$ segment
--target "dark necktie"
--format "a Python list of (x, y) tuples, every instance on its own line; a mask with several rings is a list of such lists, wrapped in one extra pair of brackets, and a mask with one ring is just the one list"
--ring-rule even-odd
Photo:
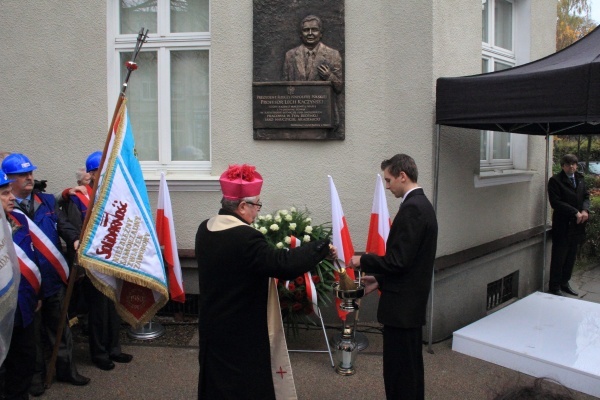
[(570, 180), (573, 187), (576, 188), (576, 182), (574, 177), (570, 177)]
[(306, 73), (306, 80), (309, 80), (310, 74), (313, 68), (314, 59), (315, 55), (315, 51), (313, 50), (308, 50), (307, 52), (307, 56), (305, 65)]

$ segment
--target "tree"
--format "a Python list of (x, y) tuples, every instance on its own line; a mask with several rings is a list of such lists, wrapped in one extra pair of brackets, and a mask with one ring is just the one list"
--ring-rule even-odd
[(596, 27), (596, 23), (590, 17), (591, 6), (588, 0), (558, 0), (557, 7), (556, 50), (560, 50), (580, 39)]
[[(588, 0), (558, 0), (557, 7), (556, 47), (557, 52), (558, 51), (570, 45), (585, 36), (596, 27), (596, 23), (590, 18), (591, 6)], [(586, 164), (586, 171), (589, 164), (592, 136), (588, 134), (587, 153), (585, 158)], [(580, 152), (581, 144), (581, 134), (577, 138), (577, 157), (581, 160)]]

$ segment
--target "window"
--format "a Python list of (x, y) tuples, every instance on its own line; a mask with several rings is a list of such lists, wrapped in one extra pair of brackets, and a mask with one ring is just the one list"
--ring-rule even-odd
[(125, 62), (131, 59), (138, 33), (142, 27), (149, 29), (148, 39), (137, 58), (138, 69), (132, 74), (127, 91), (128, 107), (136, 142), (136, 148), (146, 179), (156, 179), (161, 171), (167, 171), (174, 177), (183, 179), (198, 175), (199, 170), (209, 175), (211, 166), (209, 66), (209, 54), (211, 39), (209, 23), (209, 0), (109, 0), (108, 17), (109, 106), (114, 105), (126, 73)]
[[(531, 44), (531, 0), (482, 0), (482, 72), (492, 72), (510, 68), (529, 61)], [(528, 170), (527, 160), (528, 140), (527, 135), (488, 131), (482, 131), (480, 135), (480, 171), (474, 175), (474, 187), (482, 187), (528, 181), (532, 179), (534, 172)]]
[[(512, 0), (482, 0), (482, 44), (483, 48), (482, 55), (482, 73), (498, 71), (510, 68), (516, 65), (516, 58), (514, 50), (513, 29), (514, 14)], [(482, 170), (494, 168), (513, 168), (513, 145), (512, 134), (503, 132), (481, 131), (480, 156)]]

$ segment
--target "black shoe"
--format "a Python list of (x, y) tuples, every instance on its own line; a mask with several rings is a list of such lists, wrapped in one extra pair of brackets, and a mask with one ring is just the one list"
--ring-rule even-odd
[(563, 292), (559, 289), (551, 289), (547, 292), (549, 293), (557, 296), (563, 296)]
[(573, 296), (578, 296), (578, 292), (577, 292), (571, 287), (570, 286), (568, 282), (566, 285), (561, 285), (561, 287), (562, 291)]
[(58, 376), (57, 374), (57, 380), (61, 382), (64, 382), (69, 383), (76, 386), (82, 386), (86, 385), (90, 382), (90, 378), (83, 376), (78, 373), (74, 373), (74, 374), (66, 376)]
[(107, 359), (99, 359), (93, 361), (97, 368), (107, 371), (111, 370), (115, 368), (115, 364), (111, 361)]
[(31, 396), (36, 397), (40, 396), (45, 393), (45, 388), (43, 382), (32, 382), (32, 383), (29, 388), (28, 391)]
[(111, 355), (110, 358), (112, 361), (120, 363), (130, 363), (133, 358), (133, 356), (129, 354), (123, 353), (121, 353), (117, 355)]

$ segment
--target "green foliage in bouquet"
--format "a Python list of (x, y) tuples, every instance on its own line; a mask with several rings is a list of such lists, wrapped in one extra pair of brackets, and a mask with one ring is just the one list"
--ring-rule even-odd
[[(300, 211), (292, 206), (289, 210), (283, 209), (267, 215), (260, 215), (253, 224), (255, 228), (264, 234), (266, 239), (274, 248), (291, 248), (292, 236), (304, 243), (331, 237), (331, 226), (327, 224), (313, 225), (308, 210)], [(300, 323), (308, 328), (308, 324), (317, 325), (309, 316), (313, 313), (313, 304), (307, 295), (305, 279), (303, 275), (288, 282), (279, 281), (277, 285), (282, 316), (294, 335), (298, 335)], [(319, 308), (331, 303), (331, 286), (335, 282), (334, 267), (331, 261), (323, 260), (310, 272), (316, 289)]]

